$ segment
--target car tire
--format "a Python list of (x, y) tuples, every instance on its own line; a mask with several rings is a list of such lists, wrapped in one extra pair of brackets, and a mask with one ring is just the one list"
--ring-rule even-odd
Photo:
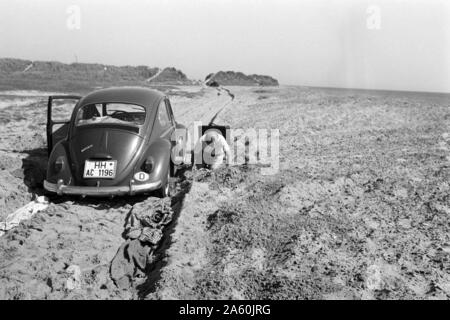
[(161, 188), (159, 189), (158, 189), (157, 193), (159, 197), (164, 198), (170, 196), (170, 186), (169, 182), (171, 170), (170, 169), (170, 165), (169, 165), (166, 171), (166, 177), (163, 179)]

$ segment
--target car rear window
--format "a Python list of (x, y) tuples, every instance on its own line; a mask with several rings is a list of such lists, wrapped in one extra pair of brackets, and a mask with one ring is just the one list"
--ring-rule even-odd
[(101, 104), (91, 104), (81, 107), (78, 111), (75, 123), (77, 125), (75, 126), (102, 124), (122, 124), (139, 126), (144, 124), (146, 115), (145, 108), (141, 106), (132, 104), (116, 103), (103, 103)]

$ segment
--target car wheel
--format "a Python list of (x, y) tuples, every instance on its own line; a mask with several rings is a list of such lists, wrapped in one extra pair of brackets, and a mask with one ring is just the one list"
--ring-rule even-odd
[(169, 193), (170, 187), (169, 183), (170, 175), (170, 166), (169, 166), (166, 171), (167, 172), (166, 177), (162, 182), (162, 186), (161, 187), (158, 191), (158, 195), (162, 198), (168, 197), (170, 192)]

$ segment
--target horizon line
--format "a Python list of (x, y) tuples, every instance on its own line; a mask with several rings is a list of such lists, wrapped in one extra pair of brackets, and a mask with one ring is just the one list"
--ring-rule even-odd
[[(292, 86), (308, 88), (329, 89), (356, 90), (363, 91), (363, 90), (370, 91), (382, 91), (397, 92), (408, 93), (443, 94), (450, 94), (450, 91), (445, 92), (441, 91), (430, 91), (398, 89), (374, 88), (348, 87), (341, 87), (317, 85), (293, 84), (286, 84), (279, 82), (279, 86)], [(9, 57), (0, 57), (0, 59), (6, 59), (27, 60), (33, 62), (56, 62), (64, 64), (97, 64), (113, 66), (118, 67), (134, 67), (145, 66), (151, 68), (157, 68), (161, 69), (161, 67), (156, 66), (152, 66), (144, 64), (124, 64), (120, 65), (116, 64), (110, 64), (98, 62), (82, 62), (78, 61), (74, 62), (68, 62), (68, 63), (57, 60), (35, 60), (23, 58)], [(168, 68), (172, 67), (179, 70), (187, 75), (182, 69), (171, 66), (167, 66), (163, 68)], [(241, 72), (243, 71), (227, 70), (220, 70), (216, 72), (222, 71), (225, 72), (229, 71), (234, 72)], [(201, 79), (196, 79), (188, 77), (188, 79), (196, 81), (204, 81)], [(210, 72), (206, 75), (208, 75), (212, 72)], [(267, 75), (272, 77), (272, 75)]]

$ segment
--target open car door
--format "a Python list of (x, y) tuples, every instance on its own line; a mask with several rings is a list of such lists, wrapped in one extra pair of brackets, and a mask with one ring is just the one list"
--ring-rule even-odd
[(221, 125), (211, 124), (211, 123), (208, 125), (202, 125), (198, 127), (199, 133), (199, 137), (203, 136), (205, 134), (209, 131), (215, 131), (219, 134), (223, 136), (229, 145), (231, 145), (230, 142), (230, 138), (228, 132), (230, 130), (230, 126), (228, 125)]
[(72, 95), (56, 95), (52, 96), (49, 96), (48, 100), (47, 117), (47, 124), (46, 128), (48, 153), (50, 155), (54, 145), (66, 137), (68, 133), (69, 124), (73, 109), (81, 98), (80, 96)]
[[(199, 139), (201, 137), (209, 131), (214, 131), (223, 136), (228, 144), (230, 146), (231, 146), (230, 135), (229, 130), (230, 132), (230, 126), (228, 125), (217, 125), (213, 123), (211, 123), (207, 125), (202, 125), (198, 127), (198, 128)], [(205, 163), (203, 152), (202, 153), (202, 157), (201, 159), (202, 163)], [(202, 145), (202, 150), (204, 149), (205, 145)]]

